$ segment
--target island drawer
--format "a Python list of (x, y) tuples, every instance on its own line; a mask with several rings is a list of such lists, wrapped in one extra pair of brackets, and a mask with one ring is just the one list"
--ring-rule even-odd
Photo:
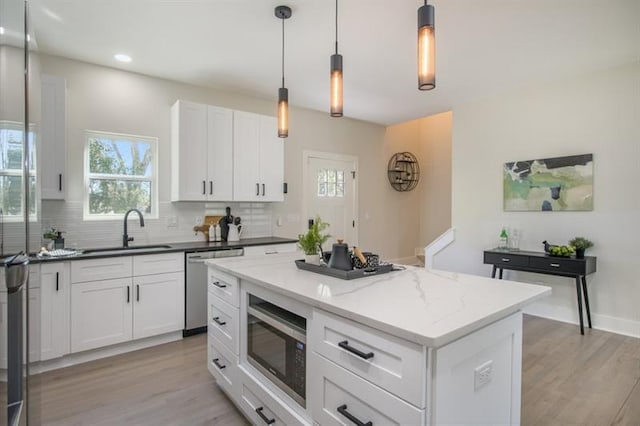
[(310, 382), (308, 386), (311, 395), (310, 408), (315, 422), (324, 426), (361, 424), (386, 425), (425, 425), (425, 410), (417, 408), (398, 398), (316, 354), (312, 354), (312, 362), (315, 367), (308, 375)]
[(237, 398), (239, 389), (238, 358), (233, 354), (217, 339), (209, 333), (208, 338), (208, 368), (210, 372), (214, 377), (219, 386), (233, 398)]
[(576, 273), (584, 273), (585, 267), (584, 262), (580, 262), (570, 259), (555, 257), (542, 257), (536, 258), (532, 257), (529, 265), (530, 267), (545, 271)]
[(71, 262), (71, 282), (74, 283), (94, 281), (99, 281), (111, 279), (132, 277), (132, 256), (119, 256), (100, 259), (79, 260)]
[(180, 252), (181, 253), (169, 253), (134, 256), (133, 259), (133, 275), (136, 276), (158, 274), (184, 271), (184, 254)]
[(220, 271), (209, 268), (208, 273), (208, 291), (231, 305), (235, 307), (239, 307), (239, 282), (238, 278)]
[(215, 337), (227, 347), (232, 352), (236, 355), (239, 353), (239, 341), (238, 337), (239, 325), (239, 310), (220, 299), (209, 292), (208, 297), (208, 310), (207, 308), (208, 318), (207, 325), (209, 333)]
[(313, 313), (309, 341), (314, 351), (350, 371), (420, 408), (426, 407), (426, 393), (427, 361), (426, 348), (422, 346), (317, 309)]
[(493, 264), (499, 267), (502, 265), (506, 267), (509, 266), (528, 266), (529, 262), (529, 257), (516, 254), (503, 253), (485, 252), (484, 255), (484, 264)]

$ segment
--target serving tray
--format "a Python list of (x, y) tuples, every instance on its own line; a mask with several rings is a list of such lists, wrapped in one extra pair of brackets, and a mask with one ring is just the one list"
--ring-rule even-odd
[(376, 268), (368, 269), (369, 268), (357, 269), (346, 271), (328, 267), (325, 265), (319, 265), (307, 264), (305, 260), (299, 259), (301, 260), (295, 260), (296, 266), (301, 269), (338, 278), (348, 280), (383, 274), (392, 271), (394, 265), (389, 263), (381, 264)]

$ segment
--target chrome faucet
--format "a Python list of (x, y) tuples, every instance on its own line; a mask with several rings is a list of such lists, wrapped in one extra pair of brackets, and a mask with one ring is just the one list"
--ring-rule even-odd
[(143, 214), (137, 209), (130, 209), (125, 213), (124, 220), (124, 232), (122, 237), (123, 247), (124, 248), (128, 248), (128, 244), (129, 242), (134, 240), (134, 238), (133, 237), (129, 237), (127, 233), (127, 221), (128, 217), (131, 212), (136, 212), (139, 216), (140, 222), (140, 226), (144, 228), (144, 221)]

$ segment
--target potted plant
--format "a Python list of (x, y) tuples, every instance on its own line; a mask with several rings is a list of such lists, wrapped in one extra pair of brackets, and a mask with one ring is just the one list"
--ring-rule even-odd
[(576, 258), (582, 259), (584, 256), (585, 250), (593, 246), (593, 243), (589, 240), (583, 237), (576, 237), (569, 241), (569, 244), (574, 247), (575, 247), (576, 251)]
[(323, 234), (324, 230), (329, 227), (328, 223), (322, 221), (320, 217), (316, 215), (314, 222), (305, 234), (299, 234), (298, 246), (302, 249), (305, 254), (305, 262), (311, 264), (318, 265), (320, 264), (319, 253), (320, 247), (329, 239), (330, 235), (328, 234)]
[(58, 237), (58, 231), (53, 227), (44, 232), (43, 235), (43, 239), (48, 240), (49, 240), (46, 245), (47, 245), (47, 250), (52, 250), (54, 247), (54, 243), (55, 241)]

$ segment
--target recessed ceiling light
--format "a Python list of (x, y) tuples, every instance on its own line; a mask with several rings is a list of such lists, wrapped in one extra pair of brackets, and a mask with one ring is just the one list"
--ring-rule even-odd
[(114, 57), (116, 60), (122, 62), (127, 63), (132, 61), (132, 59), (129, 55), (123, 54), (115, 54)]

